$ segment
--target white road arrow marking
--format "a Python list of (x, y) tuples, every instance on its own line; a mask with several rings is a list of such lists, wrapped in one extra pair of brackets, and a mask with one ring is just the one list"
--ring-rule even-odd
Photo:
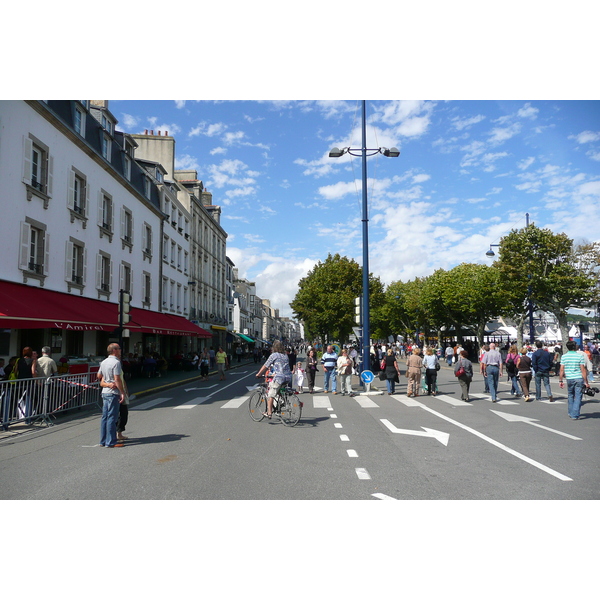
[(560, 431), (552, 429), (548, 427), (539, 424), (533, 421), (539, 421), (537, 419), (504, 413), (493, 410), (490, 411), (510, 422), (522, 422), (563, 436), (575, 440), (580, 440), (582, 439)]
[(140, 411), (147, 410), (152, 407), (167, 401), (171, 400), (173, 398), (157, 398), (138, 406), (128, 409), (131, 411)]
[(424, 431), (399, 429), (386, 419), (381, 419), (381, 421), (388, 429), (394, 433), (404, 434), (425, 437), (433, 437), (444, 445), (448, 446), (449, 434), (444, 432), (439, 431), (423, 427)]
[(506, 452), (563, 481), (572, 481), (572, 479), (536, 461), (516, 451), (477, 431), (476, 430), (435, 411), (420, 402), (421, 408), (457, 426), (471, 433)]

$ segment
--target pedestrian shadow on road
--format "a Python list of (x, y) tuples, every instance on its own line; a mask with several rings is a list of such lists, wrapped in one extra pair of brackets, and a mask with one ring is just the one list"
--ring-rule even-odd
[(162, 435), (143, 437), (131, 437), (123, 443), (125, 447), (130, 446), (146, 444), (156, 444), (168, 442), (172, 442), (179, 441), (184, 438), (190, 437), (189, 435), (183, 434), (166, 434)]

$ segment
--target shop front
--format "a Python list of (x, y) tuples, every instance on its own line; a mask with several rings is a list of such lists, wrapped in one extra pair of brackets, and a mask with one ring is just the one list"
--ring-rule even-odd
[[(119, 341), (117, 304), (11, 282), (0, 282), (0, 357), (20, 356), (23, 347), (28, 346), (39, 352), (42, 346), (49, 346), (54, 357), (104, 357), (109, 343)], [(166, 356), (191, 351), (193, 338), (211, 338), (211, 334), (183, 317), (137, 308), (131, 308), (131, 319), (122, 339), (124, 356), (130, 353), (140, 355), (150, 351)]]

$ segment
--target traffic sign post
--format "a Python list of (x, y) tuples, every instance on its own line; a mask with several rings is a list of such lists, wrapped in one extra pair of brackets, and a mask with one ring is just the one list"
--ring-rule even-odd
[(365, 385), (366, 389), (366, 393), (369, 393), (371, 383), (374, 381), (375, 377), (372, 371), (368, 370), (366, 370), (361, 372), (360, 377), (361, 379)]

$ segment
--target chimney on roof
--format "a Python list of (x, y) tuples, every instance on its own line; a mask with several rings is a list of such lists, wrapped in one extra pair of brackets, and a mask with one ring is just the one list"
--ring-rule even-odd
[(149, 130), (145, 129), (144, 135), (148, 135), (148, 131)]
[(168, 131), (165, 131), (165, 136), (168, 136)]
[(150, 136), (151, 134), (153, 137), (154, 133), (154, 130), (151, 130), (150, 132)]

